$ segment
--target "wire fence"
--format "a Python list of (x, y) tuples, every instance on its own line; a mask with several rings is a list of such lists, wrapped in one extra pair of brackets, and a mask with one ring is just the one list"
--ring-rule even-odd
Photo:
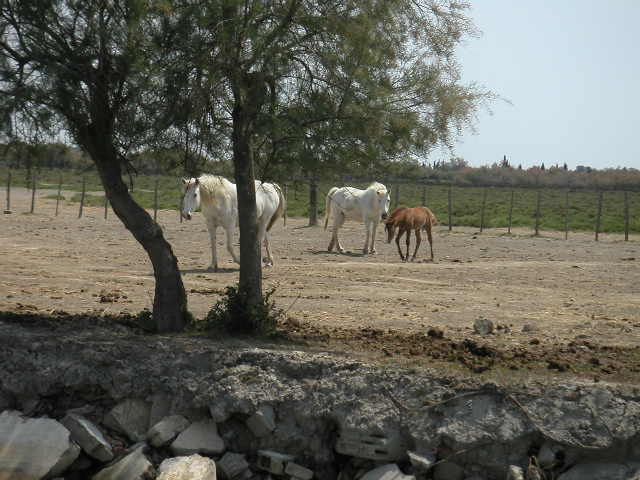
[[(544, 230), (563, 231), (567, 240), (571, 231), (592, 231), (597, 242), (601, 233), (623, 233), (625, 241), (629, 241), (631, 235), (640, 233), (640, 192), (624, 190), (587, 190), (583, 189), (488, 187), (430, 184), (406, 178), (384, 179), (390, 194), (392, 208), (402, 205), (426, 205), (439, 217), (439, 223), (451, 231), (457, 226), (476, 227), (481, 232), (488, 228), (505, 228), (511, 234), (513, 227), (529, 228), (535, 236)], [(57, 181), (52, 181), (50, 173), (40, 179), (33, 173), (26, 179), (21, 171), (17, 177), (9, 170), (5, 175), (6, 206), (5, 213), (11, 213), (11, 190), (17, 186), (29, 188), (31, 192), (30, 214), (37, 212), (38, 190), (44, 189), (54, 192), (45, 199), (55, 199), (54, 217), (59, 214), (62, 208), (78, 208), (78, 218), (82, 218), (86, 206), (104, 208), (104, 219), (108, 218), (110, 208), (109, 201), (97, 179), (88, 175), (58, 172)], [(324, 198), (330, 188), (340, 183), (365, 189), (370, 180), (342, 178), (337, 180), (317, 182), (291, 178), (279, 182), (287, 199), (285, 219), (290, 216), (309, 218), (312, 225), (324, 214)], [(130, 188), (130, 193), (139, 204), (153, 212), (153, 219), (157, 220), (158, 210), (177, 210), (178, 219), (183, 193), (179, 179), (174, 177), (142, 176)]]

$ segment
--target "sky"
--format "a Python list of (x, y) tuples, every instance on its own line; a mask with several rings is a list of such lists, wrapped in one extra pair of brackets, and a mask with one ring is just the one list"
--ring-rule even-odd
[(566, 163), (570, 169), (583, 165), (599, 169), (622, 167), (640, 168), (640, 4), (639, 0), (473, 0), (469, 15), (483, 34), (478, 38), (470, 38), (457, 50), (465, 83), (476, 82), (508, 100), (511, 104), (499, 100), (491, 103), (492, 115), (486, 110), (480, 110), (476, 124), (476, 134), (466, 130), (455, 147), (455, 153), (473, 166), (489, 165), (502, 159), (504, 154), (512, 165), (527, 168), (544, 163), (546, 167)]

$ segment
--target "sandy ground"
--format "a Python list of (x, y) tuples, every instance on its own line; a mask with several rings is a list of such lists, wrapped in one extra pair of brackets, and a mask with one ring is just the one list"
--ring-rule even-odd
[[(320, 227), (308, 227), (306, 219), (288, 218), (286, 228), (280, 220), (269, 235), (276, 266), (264, 270), (264, 287), (276, 287), (274, 298), (304, 334), (345, 336), (344, 332), (395, 332), (413, 344), (431, 328), (442, 331), (444, 337), (459, 342), (472, 338), (495, 348), (527, 349), (531, 345), (597, 345), (601, 348), (620, 348), (640, 364), (640, 237), (634, 236), (627, 242), (619, 235), (600, 235), (600, 241), (595, 243), (593, 234), (571, 233), (567, 242), (560, 232), (546, 232), (534, 238), (529, 231), (486, 230), (480, 234), (477, 229), (436, 227), (434, 238), (435, 263), (427, 262), (428, 244), (424, 240), (415, 263), (401, 263), (395, 244), (386, 244), (379, 227), (376, 255), (361, 255), (365, 229), (361, 223), (347, 223), (340, 235), (347, 254), (328, 253), (329, 233)], [(152, 305), (154, 282), (151, 266), (146, 254), (110, 210), (107, 221), (101, 208), (85, 208), (83, 217), (78, 219), (78, 205), (61, 204), (60, 214), (54, 217), (55, 201), (42, 198), (52, 192), (41, 191), (34, 214), (29, 214), (30, 192), (12, 188), (12, 213), (0, 216), (0, 311), (20, 312), (61, 310), (66, 312), (135, 313)], [(181, 223), (176, 211), (160, 211), (157, 217), (178, 258), (189, 297), (189, 307), (196, 317), (204, 316), (226, 286), (237, 283), (238, 269), (225, 250), (223, 230), (219, 229), (218, 238), (221, 273), (208, 272), (210, 249), (204, 219), (198, 212), (192, 221)], [(499, 327), (494, 334), (483, 338), (473, 332), (473, 322), (483, 316)], [(358, 348), (367, 348), (367, 342), (358, 342)], [(0, 199), (4, 199), (6, 192), (0, 189)], [(371, 349), (382, 348), (374, 342)]]

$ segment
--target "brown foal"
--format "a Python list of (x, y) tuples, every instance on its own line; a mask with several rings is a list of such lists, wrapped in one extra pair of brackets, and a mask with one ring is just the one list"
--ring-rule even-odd
[[(421, 243), (421, 230), (426, 231), (430, 247), (431, 262), (434, 258), (432, 244), (432, 226), (437, 225), (437, 219), (431, 210), (423, 206), (412, 207), (400, 206), (394, 210), (385, 222), (385, 227), (387, 234), (387, 243), (390, 243), (397, 229), (396, 243), (398, 248), (399, 255), (403, 261), (408, 261), (409, 257), (410, 239), (412, 229), (415, 233), (416, 239), (416, 246), (411, 261), (415, 260), (418, 249)], [(400, 245), (400, 239), (406, 232), (406, 255), (403, 255)]]

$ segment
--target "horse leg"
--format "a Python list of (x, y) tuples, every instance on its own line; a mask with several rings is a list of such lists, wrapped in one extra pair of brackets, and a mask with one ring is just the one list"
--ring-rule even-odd
[(414, 261), (416, 257), (417, 253), (418, 250), (421, 243), (421, 235), (420, 230), (419, 228), (415, 230), (416, 242), (416, 246), (414, 251), (413, 256), (411, 261)]
[(207, 270), (216, 272), (218, 271), (217, 252), (216, 238), (217, 226), (215, 223), (207, 221), (207, 227), (209, 232), (211, 248), (211, 253), (212, 257), (211, 263)]
[(366, 220), (365, 221), (365, 228), (366, 234), (365, 243), (363, 249), (363, 254), (365, 254), (365, 255), (369, 253), (369, 249), (370, 229), (370, 221)]
[(400, 227), (398, 231), (398, 233), (396, 237), (396, 243), (401, 260), (404, 261), (405, 259), (402, 252), (400, 245), (400, 240), (402, 236), (404, 233), (404, 231), (402, 227)]
[(407, 229), (406, 232), (406, 250), (405, 261), (409, 261), (410, 240), (411, 234), (411, 229)]
[(376, 234), (377, 226), (377, 222), (373, 221), (375, 222), (372, 222), (371, 244), (370, 251), (371, 254), (376, 254), (375, 243)]
[(430, 248), (430, 256), (432, 262), (434, 259), (432, 244), (432, 239), (431, 222), (427, 223), (427, 236)]
[(266, 256), (267, 261), (265, 265), (266, 266), (274, 266), (274, 260), (271, 253), (268, 238), (268, 234), (265, 233), (264, 239), (263, 243), (266, 251), (267, 257)]
[(227, 225), (226, 230), (225, 228), (226, 234), (226, 246), (229, 253), (232, 257), (234, 262), (239, 264), (240, 262), (234, 251), (232, 243), (233, 239), (233, 234), (235, 230), (235, 226), (233, 225)]
[(344, 223), (345, 219), (344, 213), (340, 212), (338, 215), (334, 215), (333, 237), (330, 246), (333, 246), (334, 242), (338, 252), (344, 253), (344, 249), (340, 243), (339, 239), (338, 232)]

